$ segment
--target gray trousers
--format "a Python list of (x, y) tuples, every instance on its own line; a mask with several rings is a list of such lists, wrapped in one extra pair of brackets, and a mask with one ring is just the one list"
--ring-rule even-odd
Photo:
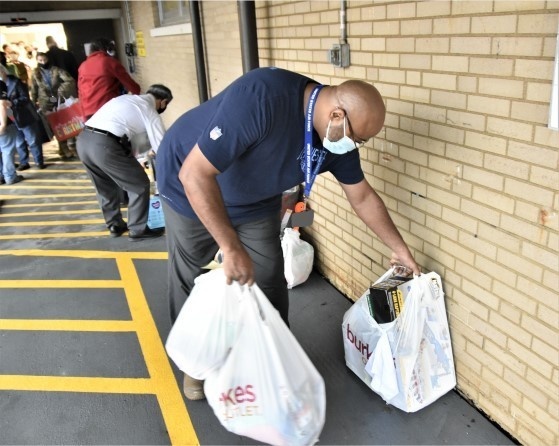
[(77, 139), (77, 151), (82, 162), (97, 191), (98, 200), (106, 222), (107, 226), (122, 224), (123, 219), (120, 207), (120, 189), (126, 191), (129, 197), (127, 226), (130, 230), (136, 232), (141, 232), (145, 230), (148, 218), (150, 194), (150, 181), (143, 168), (127, 149), (112, 137), (91, 132), (84, 128)]
[[(186, 218), (175, 211), (162, 199), (166, 225), (166, 236), (168, 248), (168, 291), (171, 320), (173, 324), (179, 313), (194, 285), (194, 279), (201, 274), (208, 271), (201, 268), (212, 260), (219, 249), (218, 245), (202, 223), (197, 220)], [(234, 226), (243, 245), (249, 254), (254, 263), (256, 283), (280, 314), (283, 320), (288, 324), (288, 313), (289, 305), (287, 284), (284, 273), (284, 261), (280, 238), (280, 219), (276, 216)]]

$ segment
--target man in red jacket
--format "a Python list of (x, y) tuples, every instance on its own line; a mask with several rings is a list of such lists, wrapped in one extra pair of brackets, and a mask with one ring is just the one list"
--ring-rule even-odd
[(107, 52), (110, 42), (106, 39), (100, 38), (91, 43), (90, 53), (86, 60), (79, 66), (78, 73), (78, 93), (83, 109), (85, 116), (89, 118), (107, 102), (121, 94), (121, 86), (130, 93), (135, 94), (140, 94), (140, 85), (133, 80), (124, 67), (117, 59), (108, 55)]

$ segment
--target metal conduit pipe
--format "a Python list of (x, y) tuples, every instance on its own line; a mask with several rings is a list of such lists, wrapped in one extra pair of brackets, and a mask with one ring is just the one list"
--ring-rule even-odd
[(190, 6), (190, 13), (193, 41), (193, 45), (197, 78), (199, 98), (200, 103), (207, 101), (209, 96), (208, 91), (205, 57), (203, 43), (200, 15), (199, 1), (193, 0), (189, 2)]
[(345, 0), (341, 0), (340, 15), (340, 43), (343, 44), (347, 43), (347, 12), (346, 14), (347, 8), (347, 1)]
[(243, 73), (246, 73), (251, 70), (259, 67), (258, 45), (255, 9), (255, 1), (237, 1), (238, 9), (239, 23), (241, 42)]

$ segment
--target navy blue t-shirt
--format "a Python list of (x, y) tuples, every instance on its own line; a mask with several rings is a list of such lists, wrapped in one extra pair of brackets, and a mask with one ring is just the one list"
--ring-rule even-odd
[[(217, 96), (182, 115), (167, 131), (159, 147), (157, 155), (157, 179), (160, 195), (176, 212), (189, 218), (197, 218), (186, 197), (178, 176), (181, 166), (189, 152), (197, 143), (204, 155), (220, 173), (217, 178), (228, 214), (233, 223), (244, 223), (270, 216), (281, 211), (281, 193), (304, 181), (305, 154), (304, 149), (304, 130), (305, 126), (304, 91), (307, 84), (316, 82), (309, 78), (286, 70), (274, 68), (260, 68), (249, 72), (235, 81)], [(364, 178), (357, 149), (344, 155), (335, 155), (324, 149), (315, 130), (313, 141), (313, 164), (319, 158), (324, 158), (320, 172), (330, 171), (343, 184), (356, 184)]]

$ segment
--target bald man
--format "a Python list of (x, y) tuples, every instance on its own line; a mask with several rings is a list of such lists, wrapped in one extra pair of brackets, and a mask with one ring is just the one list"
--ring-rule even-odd
[[(420, 269), (391, 219), (383, 202), (364, 177), (357, 148), (378, 133), (384, 125), (385, 108), (381, 95), (372, 85), (359, 81), (347, 81), (338, 86), (323, 86), (308, 77), (277, 68), (260, 68), (252, 71), (239, 78), (218, 95), (181, 116), (167, 131), (157, 153), (157, 178), (165, 215), (169, 256), (169, 293), (171, 320), (175, 320), (193, 286), (195, 278), (205, 271), (201, 268), (210, 262), (220, 247), (223, 252), (223, 266), (228, 282), (235, 280), (242, 284), (257, 283), (287, 323), (288, 319), (288, 292), (284, 272), (284, 263), (280, 240), (280, 213), (282, 192), (305, 181), (305, 195), (310, 194), (315, 175), (328, 171), (339, 181), (351, 205), (357, 214), (394, 253), (393, 260), (419, 273)], [(187, 397), (194, 399), (203, 397), (202, 384), (185, 377), (184, 390)]]

